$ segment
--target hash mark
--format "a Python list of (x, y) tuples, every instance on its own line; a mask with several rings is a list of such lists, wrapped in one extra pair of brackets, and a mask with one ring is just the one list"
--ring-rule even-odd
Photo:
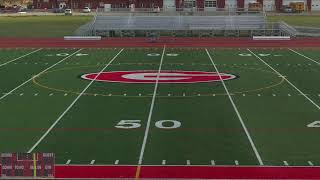
[(310, 166), (314, 166), (314, 164), (310, 161), (308, 161), (308, 163)]
[(95, 162), (95, 160), (91, 160), (90, 164), (94, 164)]
[(166, 160), (162, 160), (162, 165), (165, 165), (166, 164)]
[(215, 161), (213, 160), (211, 160), (211, 165), (215, 166), (213, 165), (215, 165)]
[(239, 161), (237, 160), (235, 160), (235, 165), (239, 165)]
[(187, 159), (187, 165), (190, 165), (191, 164), (189, 159), (188, 161)]
[(70, 158), (69, 160), (67, 160), (66, 164), (70, 164), (71, 162)]
[(283, 162), (285, 166), (289, 166), (288, 162), (287, 161), (283, 161)]
[(119, 160), (117, 160), (113, 163), (116, 165), (118, 165), (119, 164)]

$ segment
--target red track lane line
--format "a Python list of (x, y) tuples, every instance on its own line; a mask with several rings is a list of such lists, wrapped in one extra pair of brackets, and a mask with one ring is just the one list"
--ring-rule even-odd
[(0, 48), (36, 48), (40, 47), (49, 48), (94, 48), (117, 47), (163, 47), (164, 43), (168, 47), (320, 47), (320, 38), (301, 38), (293, 39), (289, 41), (281, 41), (277, 40), (273, 41), (255, 41), (249, 38), (187, 38), (178, 38), (162, 37), (157, 42), (151, 43), (145, 38), (106, 38), (99, 41), (66, 41), (61, 38), (40, 38), (30, 39), (26, 38), (22, 39), (14, 38), (0, 38)]
[[(208, 166), (141, 166), (139, 178), (172, 178), (179, 179), (177, 178), (194, 179), (286, 179), (320, 179), (320, 166), (308, 167), (288, 167), (266, 166), (262, 167), (254, 166)], [(63, 179), (74, 178), (84, 178), (82, 179), (91, 178), (135, 178), (135, 175), (137, 166), (105, 165), (55, 165), (55, 177)]]

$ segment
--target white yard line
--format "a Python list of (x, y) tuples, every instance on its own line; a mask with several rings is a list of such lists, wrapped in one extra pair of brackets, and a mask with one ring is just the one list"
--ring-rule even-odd
[(41, 142), (51, 131), (56, 125), (64, 116), (73, 106), (80, 98), (85, 92), (93, 83), (104, 70), (118, 57), (123, 50), (122, 48), (109, 62), (110, 63), (106, 64), (104, 68), (99, 72), (95, 78), (90, 81), (90, 82), (74, 100), (65, 110), (56, 120), (49, 128), (40, 138), (29, 150), (28, 153), (31, 153)]
[(288, 48), (289, 50), (307, 59), (319, 65), (320, 65), (320, 62), (317, 61), (313, 59), (298, 52), (290, 48)]
[(2, 64), (0, 64), (0, 67), (4, 66), (10, 63), (18, 60), (32, 54), (41, 50), (43, 49), (41, 48), (39, 49), (38, 49), (34, 51), (30, 52), (26, 54), (16, 58)]
[(1, 95), (0, 100), (4, 99), (7, 96), (11, 94), (11, 93), (15, 91), (29, 82), (33, 80), (34, 77), (39, 76), (45, 72), (49, 70), (59, 64), (72, 56), (82, 50), (83, 49), (80, 49), (70, 55), (64, 58), (51, 66), (42, 71), (36, 75), (32, 77), (18, 86), (7, 93), (5, 93), (2, 97)]
[(277, 74), (282, 77), (285, 81), (295, 89), (302, 95), (310, 102), (319, 110), (320, 110), (320, 106), (317, 104), (304, 93), (298, 88), (287, 79), (286, 76), (284, 76), (279, 72), (276, 70), (261, 58), (249, 49), (247, 49), (247, 50), (263, 63), (267, 66)]
[(223, 79), (222, 78), (211, 56), (208, 50), (206, 49), (205, 49), (210, 60), (216, 72), (219, 76), (219, 78), (226, 92), (233, 107), (242, 126), (253, 150), (256, 157), (260, 165), (264, 165), (264, 164), (260, 155), (255, 145), (247, 128), (241, 116), (239, 111), (238, 110), (237, 106), (236, 106), (232, 97), (229, 92), (229, 91), (226, 86)]
[(157, 92), (159, 79), (162, 66), (163, 61), (166, 48), (165, 46), (164, 46), (162, 54), (158, 71), (157, 76), (156, 82), (154, 88), (154, 90), (150, 107), (147, 123), (144, 135), (143, 142), (141, 147), (139, 159), (138, 164), (141, 165), (143, 160), (144, 154), (145, 149), (148, 137), (150, 126), (153, 110), (155, 102), (155, 100)]

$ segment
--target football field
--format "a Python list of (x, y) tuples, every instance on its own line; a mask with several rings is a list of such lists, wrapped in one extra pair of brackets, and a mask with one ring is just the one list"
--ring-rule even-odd
[(235, 48), (164, 48), (123, 48), (83, 49), (0, 49), (0, 152), (55, 152), (56, 164), (151, 165), (233, 165), (308, 166), (320, 166), (320, 49), (258, 48), (241, 49)]

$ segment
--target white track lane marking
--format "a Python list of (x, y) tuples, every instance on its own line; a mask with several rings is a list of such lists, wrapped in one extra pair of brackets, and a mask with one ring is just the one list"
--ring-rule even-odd
[(38, 49), (34, 51), (28, 53), (17, 58), (11, 60), (2, 64), (0, 64), (0, 67), (4, 66), (12, 62), (16, 61), (29, 55), (39, 51), (43, 49), (41, 48), (39, 49)]
[(307, 59), (319, 65), (320, 65), (320, 62), (317, 61), (313, 59), (298, 52), (290, 48), (288, 48), (289, 50)]
[(255, 145), (247, 128), (241, 116), (239, 111), (234, 102), (232, 97), (229, 92), (229, 91), (226, 86), (223, 79), (222, 78), (208, 50), (206, 49), (205, 49), (210, 60), (215, 70), (218, 74), (219, 76), (219, 78), (226, 92), (233, 107), (242, 126), (253, 150), (256, 157), (260, 165), (264, 165), (264, 164), (258, 151)]
[(109, 62), (97, 75), (95, 78), (90, 81), (90, 82), (74, 100), (67, 108), (56, 120), (49, 128), (40, 138), (29, 150), (28, 153), (32, 152), (40, 143), (51, 131), (56, 125), (64, 116), (73, 106), (80, 98), (84, 93), (98, 77), (114, 60), (118, 57), (123, 50), (122, 48)]
[(249, 49), (246, 49), (258, 59), (262, 62), (272, 70), (280, 76), (282, 76), (283, 79), (290, 85), (295, 89), (302, 95), (310, 102), (319, 110), (320, 110), (320, 106), (317, 104), (304, 93), (293, 84), (284, 76), (279, 72), (276, 70), (262, 59)]
[(155, 102), (155, 100), (157, 92), (159, 79), (163, 61), (166, 48), (166, 46), (164, 46), (161, 58), (160, 63), (158, 70), (156, 82), (154, 88), (154, 90), (150, 107), (147, 123), (144, 136), (143, 141), (141, 148), (138, 164), (141, 165), (143, 161), (143, 158), (146, 145), (148, 137), (151, 121), (153, 110)]
[(21, 87), (29, 82), (33, 80), (33, 78), (40, 75), (54, 67), (59, 64), (65, 60), (69, 58), (75, 54), (82, 50), (83, 49), (80, 49), (70, 55), (64, 58), (51, 66), (42, 71), (36, 75), (32, 77), (15, 88), (10, 91), (4, 95), (0, 97), (0, 100), (4, 99), (7, 96)]

